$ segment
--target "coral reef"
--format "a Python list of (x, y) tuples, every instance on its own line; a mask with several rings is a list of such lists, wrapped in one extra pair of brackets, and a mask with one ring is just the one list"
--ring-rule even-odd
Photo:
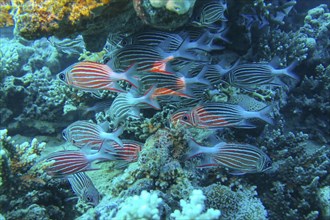
[[(310, 10), (304, 20), (304, 25), (297, 30), (288, 32), (280, 29), (271, 29), (269, 34), (268, 31), (263, 31), (260, 37), (261, 41), (256, 50), (264, 53), (259, 55), (261, 59), (270, 60), (274, 57), (281, 57), (281, 64), (286, 64), (292, 60), (296, 60), (301, 61), (306, 60), (309, 56), (308, 62), (318, 63), (321, 62), (330, 63), (327, 59), (329, 56), (329, 52), (323, 49), (328, 47), (330, 43), (328, 37), (330, 33), (329, 22), (329, 10), (326, 5), (321, 5), (318, 7)], [(270, 34), (272, 37), (268, 38), (264, 37)]]
[(267, 212), (261, 201), (257, 197), (257, 193), (254, 187), (247, 188), (237, 190), (236, 192), (231, 190), (229, 187), (219, 184), (213, 184), (203, 189), (204, 193), (207, 198), (207, 207), (212, 207), (221, 210), (221, 219), (267, 219)]
[[(12, 11), (16, 24), (16, 32), (29, 40), (52, 35), (60, 37), (28, 41), (17, 36), (11, 40), (0, 38), (0, 79), (3, 84), (0, 91), (0, 219), (220, 219), (329, 219), (329, 180), (330, 152), (329, 146), (330, 102), (330, 56), (329, 52), (330, 34), (329, 6), (324, 4), (317, 6), (309, 1), (315, 8), (291, 8), (296, 1), (234, 0), (226, 1), (228, 8), (224, 15), (229, 20), (227, 42), (220, 37), (215, 39), (215, 45), (222, 45), (225, 49), (212, 52), (210, 63), (226, 67), (235, 66), (238, 58), (242, 63), (278, 60), (278, 66), (286, 66), (294, 60), (298, 61), (295, 71), (302, 80), (293, 82), (283, 79), (288, 88), (258, 88), (254, 91), (232, 87), (219, 79), (209, 91), (202, 91), (203, 100), (244, 104), (246, 109), (259, 110), (271, 104), (275, 124), (245, 130), (228, 128), (217, 130), (198, 129), (169, 122), (169, 116), (179, 107), (189, 107), (197, 102), (177, 97), (161, 100), (162, 110), (141, 110), (139, 119), (127, 118), (121, 138), (145, 142), (137, 161), (130, 163), (106, 162), (94, 165), (99, 169), (87, 173), (102, 196), (100, 203), (94, 208), (81, 201), (66, 201), (73, 193), (67, 180), (51, 178), (43, 171), (49, 164), (36, 163), (46, 153), (73, 146), (59, 144), (62, 129), (76, 120), (94, 120), (99, 124), (110, 121), (108, 113), (92, 105), (101, 101), (112, 102), (117, 94), (102, 90), (98, 99), (88, 92), (84, 92), (68, 87), (56, 80), (55, 75), (79, 59), (103, 63), (103, 57), (128, 43), (119, 33), (132, 34), (144, 24), (168, 30), (172, 30), (187, 23), (190, 18), (195, 1), (163, 0), (60, 1), (14, 0), (12, 6), (0, 3), (0, 25), (11, 25), (10, 17), (2, 17)], [(263, 173), (236, 176), (229, 174), (224, 167), (201, 169), (196, 167), (203, 159), (202, 154), (187, 160), (188, 137), (208, 146), (215, 141), (251, 144), (257, 146), (273, 160), (272, 168)], [(188, 25), (184, 30), (195, 38), (200, 33)], [(210, 35), (221, 35), (217, 27), (206, 33)], [(115, 45), (112, 49), (103, 46), (106, 40)], [(111, 42), (118, 33), (122, 42)], [(128, 89), (127, 82), (120, 82), (121, 87)], [(56, 144), (47, 141), (57, 140)]]
[(88, 50), (93, 51), (98, 51), (102, 50), (109, 32), (115, 33), (134, 30), (142, 24), (135, 16), (131, 0), (93, 1), (73, 1), (69, 0), (55, 1), (22, 1), (14, 0), (14, 16), (17, 33), (27, 39), (37, 39), (41, 37), (54, 35), (61, 38), (68, 37), (74, 34), (82, 34)]
[(14, 139), (21, 140), (18, 138), (13, 138), (7, 135), (7, 129), (0, 130), (0, 212), (5, 214), (6, 219), (35, 219), (64, 218), (65, 216), (69, 217), (70, 213), (65, 209), (70, 209), (71, 204), (64, 208), (62, 202), (69, 192), (69, 186), (65, 186), (61, 181), (49, 181), (49, 177), (45, 177), (44, 166), (35, 167), (36, 161), (40, 159), (41, 152), (46, 148), (46, 142), (40, 142), (35, 138), (28, 142), (17, 144)]
[(128, 219), (126, 220), (133, 219), (160, 219), (159, 214), (158, 207), (162, 201), (162, 199), (157, 197), (157, 193), (149, 193), (145, 191), (142, 191), (140, 196), (136, 195), (131, 197), (129, 197), (119, 206), (119, 210), (114, 218), (123, 219)]
[(34, 138), (31, 143), (25, 142), (19, 145), (14, 142), (10, 136), (7, 136), (7, 130), (0, 130), (1, 150), (0, 181), (0, 186), (2, 189), (10, 187), (17, 179), (22, 178), (21, 181), (23, 180), (22, 176), (23, 177), (31, 167), (35, 164), (41, 153), (44, 149), (46, 144), (45, 142), (39, 143), (37, 139)]
[(147, 24), (157, 28), (169, 30), (173, 30), (184, 25), (189, 19), (192, 13), (195, 2), (195, 0), (134, 0), (133, 2), (135, 10), (143, 22)]
[(0, 3), (0, 28), (3, 27), (10, 26), (14, 25), (14, 22), (12, 16), (11, 17), (10, 13), (12, 9), (11, 2), (10, 0), (5, 0)]
[(182, 200), (180, 200), (180, 206), (182, 207), (182, 211), (180, 212), (179, 210), (175, 210), (171, 215), (174, 219), (211, 219), (218, 219), (221, 214), (222, 213), (218, 210), (214, 210), (213, 208), (207, 209), (205, 213), (202, 213), (204, 209), (204, 202), (206, 198), (201, 190), (193, 190), (189, 198), (189, 202)]

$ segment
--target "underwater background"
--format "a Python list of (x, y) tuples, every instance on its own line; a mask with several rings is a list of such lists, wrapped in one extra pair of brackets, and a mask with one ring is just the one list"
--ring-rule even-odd
[(81, 0), (77, 1), (67, 0), (1, 0), (0, 8), (0, 219), (247, 219), (330, 219), (330, 140), (330, 9), (328, 0)]

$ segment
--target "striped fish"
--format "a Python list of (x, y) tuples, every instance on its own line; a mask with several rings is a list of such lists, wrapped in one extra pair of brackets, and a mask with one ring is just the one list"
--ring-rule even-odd
[(119, 144), (120, 146), (124, 146), (123, 145), (122, 141), (117, 137), (123, 133), (123, 129), (122, 127), (118, 129), (112, 133), (108, 133), (99, 125), (86, 121), (76, 121), (63, 130), (62, 134), (64, 139), (76, 146), (80, 148), (82, 148), (87, 145), (92, 149), (96, 149), (99, 150), (104, 140), (112, 140)]
[(138, 82), (134, 75), (136, 72), (136, 66), (131, 66), (126, 72), (118, 73), (113, 71), (108, 65), (92, 62), (88, 62), (84, 61), (73, 64), (57, 75), (58, 78), (66, 84), (73, 87), (84, 90), (93, 92), (94, 91), (104, 90), (108, 90), (116, 92), (124, 92), (121, 88), (116, 82), (120, 80), (124, 80), (128, 82), (132, 85), (136, 87), (138, 86)]
[(246, 111), (245, 109), (238, 105), (226, 103), (212, 103), (208, 102), (208, 103), (201, 104), (191, 109), (186, 109), (180, 110), (174, 113), (171, 117), (171, 121), (175, 123), (180, 122), (178, 123), (185, 124), (191, 126), (200, 128), (213, 129), (220, 129), (225, 127), (248, 128), (255, 128), (255, 125), (251, 124), (248, 119), (256, 118), (273, 125), (273, 120), (267, 116), (272, 109), (271, 105), (259, 111)]
[(135, 118), (139, 118), (139, 114), (140, 108), (149, 108), (160, 109), (160, 105), (159, 104), (153, 95), (156, 89), (156, 87), (152, 86), (142, 97), (135, 89), (131, 88), (131, 90), (127, 93), (123, 93), (118, 95), (114, 100), (111, 106), (107, 112), (111, 119), (115, 125), (116, 126), (121, 122), (125, 120), (126, 118), (130, 116)]
[(192, 23), (198, 26), (207, 27), (217, 22), (222, 21), (227, 21), (227, 19), (224, 14), (224, 13), (227, 8), (227, 4), (225, 0), (204, 0), (200, 2), (202, 4), (199, 6), (196, 5), (193, 17), (193, 21)]
[(129, 45), (116, 51), (113, 56), (113, 59), (110, 60), (110, 66), (114, 69), (120, 71), (122, 71), (126, 69), (130, 66), (135, 63), (137, 64), (137, 70), (139, 71), (143, 71), (151, 69), (153, 67), (154, 63), (160, 60), (163, 60), (162, 53), (160, 49), (154, 46), (144, 45)]
[(165, 73), (161, 72), (147, 73), (141, 77), (142, 84), (149, 88), (151, 86), (156, 84), (158, 91), (156, 91), (155, 96), (170, 95), (178, 95), (184, 97), (192, 97), (193, 95), (191, 91), (194, 87), (196, 89), (200, 88), (200, 85), (205, 85), (209, 86), (210, 85), (209, 81), (205, 80), (204, 77), (205, 72), (201, 71), (197, 76), (189, 78), (179, 73)]
[(231, 174), (239, 175), (247, 173), (254, 173), (263, 172), (271, 168), (272, 164), (271, 160), (263, 151), (256, 147), (248, 144), (230, 144), (223, 142), (218, 143), (211, 147), (202, 146), (191, 139), (187, 141), (190, 148), (186, 155), (189, 158), (202, 154), (206, 156), (202, 162), (198, 167), (202, 168), (207, 167), (211, 167), (222, 166), (229, 169)]
[(104, 148), (107, 149), (104, 151), (108, 154), (111, 154), (117, 160), (122, 160), (128, 162), (132, 162), (137, 161), (139, 153), (141, 150), (143, 145), (144, 144), (139, 142), (130, 140), (123, 140), (123, 146), (121, 146), (114, 142), (105, 142), (104, 145), (108, 145)]
[(91, 163), (96, 160), (99, 159), (100, 155), (98, 153), (90, 155), (88, 155), (81, 151), (59, 151), (50, 154), (45, 158), (45, 162), (47, 163), (51, 163), (52, 164), (48, 167), (46, 169), (47, 174), (56, 177), (61, 177), (69, 175), (76, 173), (88, 171), (93, 170), (96, 168), (92, 168)]
[(281, 76), (287, 76), (294, 79), (298, 80), (299, 78), (298, 76), (291, 72), (297, 64), (298, 63), (294, 62), (287, 67), (283, 69), (275, 69), (269, 64), (255, 63), (238, 65), (226, 74), (224, 76), (224, 80), (228, 82), (230, 85), (247, 90), (251, 90), (259, 88), (261, 86), (274, 86), (281, 87), (285, 85), (279, 78)]
[(118, 50), (114, 55), (112, 59), (109, 64), (114, 70), (122, 71), (126, 69), (133, 64), (137, 63), (137, 71), (146, 71), (151, 70), (155, 62), (159, 62), (161, 60), (165, 60), (170, 57), (177, 58), (181, 58), (192, 61), (194, 60), (198, 61), (209, 62), (206, 56), (196, 52), (192, 52), (192, 50), (200, 50), (209, 51), (213, 49), (218, 49), (218, 47), (213, 45), (212, 46), (212, 42), (205, 44), (205, 38), (209, 38), (207, 33), (197, 41), (190, 41), (189, 37), (186, 37), (177, 50), (172, 50), (171, 42), (172, 43), (170, 38), (164, 41), (158, 46), (154, 46), (138, 44), (129, 45), (125, 47)]
[[(45, 170), (47, 174), (55, 177), (62, 177), (85, 171), (95, 170), (97, 169), (92, 167), (92, 163), (96, 161), (102, 162), (107, 161), (113, 161), (124, 160), (121, 158), (128, 158), (127, 153), (119, 150), (114, 154), (108, 152), (113, 152), (113, 145), (107, 144), (107, 142), (104, 142), (101, 147), (100, 150), (96, 150), (88, 149), (89, 152), (86, 151), (87, 146), (83, 149), (79, 151), (71, 150), (60, 151), (52, 153), (48, 155), (42, 159), (48, 166)], [(117, 143), (118, 149), (121, 148)]]
[(70, 174), (67, 178), (70, 184), (72, 189), (79, 199), (87, 203), (88, 204), (95, 206), (99, 204), (100, 196), (100, 194), (94, 185), (92, 181), (85, 173), (86, 172), (82, 172), (71, 175)]
[(184, 39), (179, 36), (178, 34), (174, 33), (165, 32), (158, 30), (150, 29), (152, 30), (145, 30), (141, 32), (136, 33), (128, 37), (131, 40), (126, 40), (132, 42), (132, 44), (143, 45), (155, 46), (159, 46), (161, 44), (165, 41), (169, 41), (169, 47), (167, 48), (163, 48), (166, 52), (174, 51), (178, 49), (182, 43)]
[(64, 53), (68, 55), (69, 56), (79, 56), (85, 50), (85, 46), (84, 41), (82, 35), (78, 35), (77, 37), (73, 39), (69, 38), (59, 39), (54, 36), (48, 38), (48, 40), (56, 49), (59, 53)]

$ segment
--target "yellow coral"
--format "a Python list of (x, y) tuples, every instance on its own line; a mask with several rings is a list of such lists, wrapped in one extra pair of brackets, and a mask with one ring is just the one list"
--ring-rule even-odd
[(0, 27), (3, 27), (12, 26), (14, 23), (13, 19), (10, 13), (12, 9), (12, 7), (9, 0), (1, 0), (0, 3)]
[(71, 0), (29, 0), (25, 1), (21, 0), (13, 0), (13, 5), (19, 10), (17, 14), (28, 14), (32, 18), (38, 18), (38, 22), (47, 23), (59, 21), (68, 18), (71, 23), (73, 24), (78, 21), (83, 17), (88, 17), (93, 15), (93, 10), (100, 7), (104, 6), (110, 2), (110, 0), (79, 0), (75, 1)]

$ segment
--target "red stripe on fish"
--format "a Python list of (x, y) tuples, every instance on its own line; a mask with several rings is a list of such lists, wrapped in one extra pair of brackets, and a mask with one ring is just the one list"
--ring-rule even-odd
[(111, 147), (106, 148), (104, 152), (109, 153), (113, 155), (119, 160), (124, 160), (130, 162), (135, 161), (138, 159), (138, 155), (142, 148), (142, 145), (144, 144), (137, 142), (128, 140), (124, 140), (123, 143), (124, 146), (122, 147), (116, 143), (112, 142), (112, 149)]
[(50, 162), (54, 161), (54, 163), (48, 167), (47, 167), (46, 171), (49, 175), (54, 176), (63, 176), (72, 174), (85, 171), (92, 170), (90, 166), (90, 162), (85, 155), (85, 154), (79, 151), (60, 151), (49, 155), (46, 160), (46, 162)]

